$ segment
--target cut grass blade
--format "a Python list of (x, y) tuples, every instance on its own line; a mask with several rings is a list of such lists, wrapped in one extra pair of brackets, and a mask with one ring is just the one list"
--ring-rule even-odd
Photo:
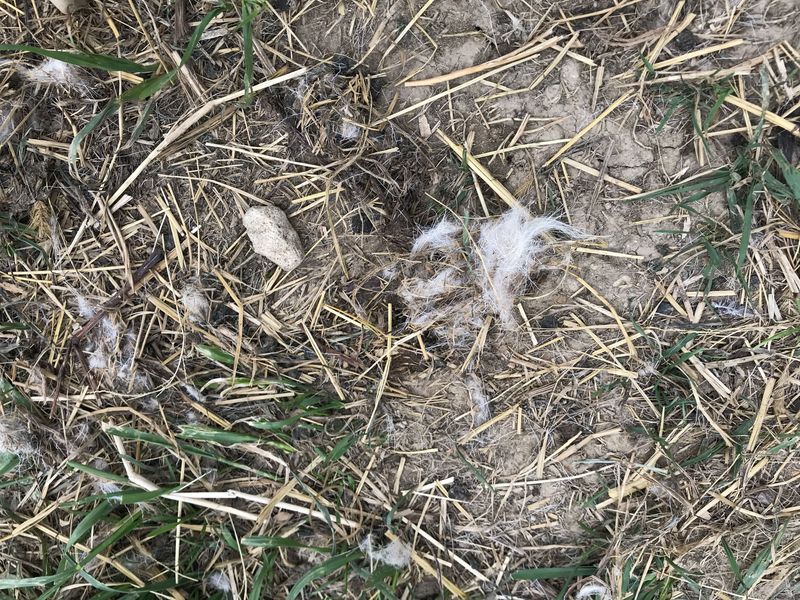
[(230, 353), (212, 346), (201, 344), (197, 344), (194, 349), (201, 355), (209, 359), (226, 366), (232, 366), (234, 363), (234, 357)]
[(154, 64), (146, 65), (125, 59), (112, 56), (81, 52), (76, 53), (38, 48), (33, 46), (18, 44), (0, 44), (0, 52), (24, 52), (58, 60), (70, 64), (81, 67), (98, 69), (111, 72), (116, 71), (137, 74), (154, 72), (158, 65)]

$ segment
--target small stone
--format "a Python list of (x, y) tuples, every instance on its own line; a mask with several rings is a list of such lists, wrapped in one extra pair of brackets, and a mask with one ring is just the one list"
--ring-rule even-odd
[(85, 3), (84, 0), (49, 0), (58, 10), (64, 14), (69, 14), (84, 6)]
[(243, 222), (256, 253), (266, 257), (287, 273), (300, 265), (304, 257), (302, 246), (298, 235), (282, 210), (271, 204), (261, 206), (251, 207), (244, 215)]

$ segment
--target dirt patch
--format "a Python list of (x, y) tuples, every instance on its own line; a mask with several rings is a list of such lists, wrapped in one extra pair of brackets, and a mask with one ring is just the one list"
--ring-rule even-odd
[[(110, 2), (65, 15), (43, 0), (15, 9), (0, 41), (135, 60), (64, 67), (32, 52), (6, 52), (0, 62), (0, 387), (3, 406), (0, 483), (8, 507), (3, 572), (75, 599), (112, 586), (128, 594), (150, 585), (174, 596), (322, 596), (582, 598), (593, 589), (609, 598), (707, 596), (791, 597), (797, 573), (795, 468), (797, 392), (798, 253), (796, 143), (798, 68), (796, 9), (790, 2), (582, 3), (471, 0), (235, 3), (204, 22), (211, 5), (178, 1), (168, 4)], [(254, 251), (243, 221), (248, 210), (270, 204), (298, 233), (285, 271)], [(113, 100), (143, 80), (161, 85), (158, 94)], [(180, 72), (167, 77), (197, 26), (196, 46)], [(62, 561), (77, 562), (90, 578), (60, 577)], [(533, 234), (536, 216), (559, 219)]]

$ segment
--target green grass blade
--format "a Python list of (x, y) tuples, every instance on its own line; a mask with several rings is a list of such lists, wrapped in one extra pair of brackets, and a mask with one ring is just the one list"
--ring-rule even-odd
[(335, 462), (345, 454), (358, 440), (360, 436), (356, 434), (351, 434), (340, 439), (329, 453), (325, 457), (325, 461), (327, 464)]
[(31, 326), (29, 324), (19, 323), (2, 323), (0, 326), (0, 332), (9, 331), (22, 331), (31, 329)]
[(0, 44), (0, 52), (25, 52), (59, 60), (66, 63), (81, 67), (101, 69), (107, 71), (118, 71), (137, 74), (154, 72), (157, 68), (156, 64), (145, 65), (122, 58), (90, 53), (75, 53), (46, 49), (20, 44)]
[(656, 71), (652, 64), (644, 54), (640, 52), (640, 58), (649, 75), (654, 77), (656, 75)]
[(245, 102), (249, 102), (251, 98), (254, 65), (253, 56), (253, 21), (258, 11), (258, 7), (254, 6), (252, 0), (243, 0), (242, 5), (242, 27), (243, 49)]
[(99, 469), (73, 461), (68, 461), (67, 465), (72, 468), (98, 478), (119, 483), (129, 483), (127, 479), (124, 477)]
[(247, 421), (247, 424), (251, 427), (268, 431), (279, 431), (286, 427), (291, 426), (301, 419), (303, 415), (296, 415), (288, 418), (276, 421), (266, 421), (258, 419)]
[(717, 91), (715, 101), (702, 123), (702, 131), (707, 131), (709, 127), (714, 120), (720, 109), (724, 103), (726, 97), (731, 93), (731, 89), (727, 87), (720, 87)]
[(251, 589), (247, 600), (260, 600), (264, 597), (263, 592), (264, 587), (271, 579), (274, 568), (275, 557), (276, 553), (272, 552), (265, 552), (260, 566), (254, 577)]
[(106, 432), (112, 436), (138, 441), (146, 442), (169, 448), (174, 448), (175, 446), (171, 441), (159, 435), (141, 431), (133, 428), (119, 426), (121, 427), (109, 427)]
[(397, 596), (394, 594), (394, 590), (390, 589), (383, 581), (385, 578), (394, 576), (398, 572), (396, 568), (389, 566), (379, 566), (371, 572), (368, 570), (357, 565), (353, 565), (351, 570), (363, 580), (364, 580), (365, 592), (371, 592), (374, 590), (378, 592), (378, 597), (382, 600), (397, 600)]
[(98, 127), (104, 120), (116, 112), (119, 107), (120, 103), (119, 99), (115, 99), (110, 102), (82, 128), (75, 136), (70, 144), (68, 152), (68, 163), (72, 169), (77, 162), (78, 153), (82, 140)]
[(234, 357), (230, 353), (212, 346), (201, 344), (196, 344), (195, 349), (199, 354), (218, 363), (228, 366), (232, 366), (234, 363)]
[(9, 590), (34, 587), (43, 587), (56, 582), (63, 577), (60, 575), (51, 575), (49, 576), (44, 576), (20, 579), (14, 578), (8, 578), (0, 579), (0, 590)]
[(292, 588), (287, 596), (287, 600), (296, 600), (307, 586), (316, 579), (326, 578), (348, 564), (363, 557), (362, 553), (358, 551), (352, 551), (347, 553), (335, 556), (331, 558), (319, 565), (311, 569), (302, 576)]
[(750, 240), (750, 234), (752, 229), (752, 225), (755, 193), (761, 189), (761, 184), (754, 184), (749, 190), (747, 195), (742, 225), (741, 240), (736, 265), (736, 274), (744, 286), (744, 281), (742, 271), (746, 258)]
[(124, 505), (127, 504), (136, 504), (149, 502), (171, 493), (176, 492), (180, 489), (177, 485), (173, 487), (163, 488), (151, 491), (135, 490), (131, 490), (119, 492), (112, 492), (106, 496), (113, 498), (114, 502)]
[(651, 191), (627, 197), (626, 201), (641, 200), (646, 200), (673, 195), (679, 196), (692, 192), (704, 192), (705, 195), (724, 189), (731, 183), (731, 173), (727, 168), (723, 168), (711, 173), (703, 176), (696, 179), (692, 179)]
[(750, 590), (762, 577), (772, 562), (776, 551), (781, 542), (788, 524), (788, 520), (781, 528), (770, 543), (763, 549), (758, 554), (750, 566), (745, 571), (742, 575), (740, 584), (736, 592), (742, 594)]
[(494, 491), (482, 471), (473, 464), (461, 450), (458, 446), (455, 446), (455, 450), (458, 457), (484, 488), (490, 495)]
[(655, 132), (657, 134), (661, 132), (675, 112), (686, 105), (690, 101), (686, 98), (680, 97), (682, 98), (675, 98), (671, 99), (663, 117), (656, 127)]
[(226, 446), (231, 446), (244, 443), (257, 443), (261, 439), (257, 436), (234, 432), (215, 429), (208, 427), (189, 425), (183, 425), (179, 434), (180, 438), (198, 441), (214, 443)]
[(15, 454), (7, 452), (2, 452), (4, 453), (0, 453), (0, 475), (4, 475), (15, 468), (19, 465), (20, 461), (19, 457)]
[(127, 142), (124, 148), (130, 148), (136, 143), (141, 136), (152, 112), (154, 99), (150, 97), (142, 110), (141, 114), (137, 121)]
[(139, 525), (142, 519), (142, 512), (135, 512), (124, 519), (120, 523), (110, 535), (85, 555), (83, 555), (78, 567), (83, 567), (94, 559), (98, 555), (121, 539), (125, 537)]
[(190, 37), (181, 59), (180, 64), (181, 67), (187, 64), (191, 57), (204, 32), (212, 20), (224, 11), (224, 7), (220, 6), (209, 11), (200, 22), (195, 29)]
[(741, 570), (738, 564), (730, 547), (727, 542), (723, 536), (720, 541), (724, 552), (731, 568), (732, 573), (734, 574), (736, 583), (742, 582), (742, 575)]
[(792, 435), (788, 434), (784, 434), (778, 437), (782, 441), (768, 450), (768, 455), (774, 455), (780, 452), (785, 449), (790, 447), (800, 442), (800, 434), (796, 434)]
[(118, 595), (120, 591), (112, 587), (106, 585), (90, 575), (89, 573), (82, 569), (77, 574), (86, 581), (95, 589), (111, 594)]
[(113, 507), (109, 502), (105, 501), (99, 504), (84, 517), (75, 528), (70, 536), (64, 549), (62, 554), (66, 555), (72, 547), (86, 537), (97, 524), (103, 521), (108, 514), (112, 511)]
[(103, 110), (94, 117), (80, 130), (71, 143), (68, 154), (68, 162), (71, 169), (75, 166), (81, 141), (90, 134), (107, 118), (116, 112), (125, 101), (143, 101), (148, 99), (156, 93), (168, 86), (177, 75), (180, 67), (184, 66), (188, 61), (197, 45), (203, 33), (212, 19), (222, 12), (222, 7), (218, 7), (209, 12), (195, 29), (184, 52), (178, 68), (173, 69), (164, 74), (153, 76), (126, 91), (119, 97), (109, 102)]
[(779, 340), (796, 334), (800, 334), (800, 326), (794, 326), (796, 327), (791, 327), (784, 330), (766, 338), (754, 346), (754, 349), (759, 348), (765, 346), (771, 342)]
[(772, 151), (773, 157), (781, 170), (785, 183), (792, 193), (796, 202), (800, 203), (800, 171), (791, 164), (786, 158), (781, 151), (776, 149)]

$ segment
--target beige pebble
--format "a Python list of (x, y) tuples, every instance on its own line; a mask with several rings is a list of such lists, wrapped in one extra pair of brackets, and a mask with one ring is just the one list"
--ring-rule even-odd
[(256, 253), (266, 257), (287, 273), (299, 266), (304, 258), (304, 254), (299, 237), (286, 216), (281, 209), (271, 204), (261, 206), (251, 207), (244, 215), (243, 222)]

